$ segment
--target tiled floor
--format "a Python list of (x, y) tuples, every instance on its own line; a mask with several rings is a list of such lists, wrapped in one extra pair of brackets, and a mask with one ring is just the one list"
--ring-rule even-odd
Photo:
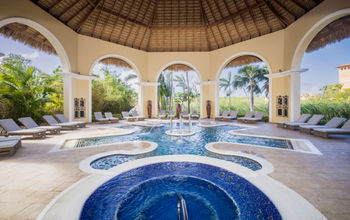
[[(96, 132), (96, 128), (106, 125), (88, 125), (88, 128), (78, 130), (73, 132), (65, 131), (59, 136), (49, 136), (45, 139), (40, 140), (23, 140), (23, 147), (12, 157), (0, 156), (0, 219), (34, 219), (53, 198), (72, 184), (87, 175), (79, 169), (79, 162), (89, 156), (107, 151), (113, 150), (113, 147), (103, 147), (48, 153), (58, 142), (64, 138), (91, 136)], [(256, 128), (240, 131), (241, 133), (297, 138), (307, 138), (322, 152), (323, 156), (298, 152), (246, 146), (236, 147), (236, 151), (252, 151), (268, 160), (274, 165), (275, 171), (269, 175), (294, 190), (310, 202), (329, 219), (350, 219), (350, 137), (340, 136), (326, 139), (300, 134), (300, 132), (280, 129), (274, 125), (265, 123), (258, 123)], [(102, 132), (108, 133), (108, 129)]]

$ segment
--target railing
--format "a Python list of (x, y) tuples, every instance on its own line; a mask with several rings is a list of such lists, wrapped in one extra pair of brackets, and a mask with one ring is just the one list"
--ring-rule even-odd
[[(187, 210), (186, 203), (184, 199), (180, 193), (177, 193), (177, 197), (178, 199), (177, 203), (178, 213), (178, 220), (184, 219), (182, 220), (188, 220), (188, 215)], [(181, 211), (182, 213), (182, 219), (181, 216)]]

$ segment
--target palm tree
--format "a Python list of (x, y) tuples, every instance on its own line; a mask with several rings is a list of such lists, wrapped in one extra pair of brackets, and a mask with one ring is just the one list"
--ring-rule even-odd
[(250, 94), (250, 110), (254, 112), (254, 94), (259, 94), (268, 88), (262, 87), (258, 84), (266, 84), (266, 80), (268, 83), (268, 80), (264, 75), (268, 73), (266, 66), (262, 67), (262, 68), (256, 65), (247, 65), (239, 69), (237, 75), (235, 75), (233, 84), (234, 88), (242, 88), (243, 90), (247, 90)]
[(220, 83), (219, 82), (219, 87), (225, 91), (226, 93), (226, 95), (229, 99), (229, 110), (231, 110), (231, 97), (233, 90), (232, 91), (233, 85), (233, 77), (231, 72), (229, 72), (227, 78), (221, 78), (219, 79)]

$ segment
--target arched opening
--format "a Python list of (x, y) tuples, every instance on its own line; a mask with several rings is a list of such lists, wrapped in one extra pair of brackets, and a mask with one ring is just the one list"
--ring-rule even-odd
[(267, 117), (269, 114), (269, 103), (268, 99), (269, 91), (269, 80), (263, 76), (270, 72), (270, 68), (268, 64), (261, 56), (250, 53), (247, 54), (240, 54), (234, 56), (225, 62), (217, 76), (216, 102), (217, 103), (216, 115), (222, 114), (223, 111), (229, 111), (234, 110), (239, 111), (240, 116), (245, 114), (245, 112), (252, 111), (256, 112), (259, 111), (264, 112)]
[(301, 61), (301, 66), (308, 68), (308, 71), (302, 74), (300, 78), (301, 87), (300, 96), (300, 113), (316, 114), (320, 114), (324, 115), (324, 119), (319, 123), (325, 123), (334, 117), (350, 118), (350, 66), (349, 62), (350, 34), (350, 14), (336, 19), (329, 23), (316, 33), (306, 48)]
[(121, 112), (126, 110), (130, 112), (136, 110), (140, 114), (142, 114), (142, 107), (140, 103), (141, 96), (140, 89), (140, 75), (137, 69), (135, 69), (135, 65), (126, 61), (122, 57), (115, 55), (106, 55), (96, 61), (91, 68), (90, 73), (97, 78), (92, 81), (91, 94), (92, 92), (92, 112), (112, 112), (117, 117), (121, 117)]
[[(5, 32), (13, 36), (16, 35), (19, 41), (23, 41), (30, 46), (41, 49), (46, 52), (50, 51), (58, 56), (60, 60), (63, 72), (71, 72), (71, 67), (70, 62), (67, 54), (64, 48), (58, 39), (46, 28), (40, 24), (29, 19), (20, 17), (14, 17), (10, 18), (4, 19), (0, 21), (0, 29), (7, 25), (14, 24), (10, 26), (16, 26), (25, 25), (28, 29), (20, 29), (20, 32), (15, 30), (9, 30), (8, 28), (4, 28), (2, 32), (6, 35)], [(52, 45), (50, 50), (50, 46), (46, 47), (48, 44)], [(33, 29), (34, 31), (34, 34), (30, 34), (31, 33)], [(40, 42), (40, 38), (45, 40)], [(32, 36), (31, 41), (27, 39), (31, 39), (29, 36), (31, 36)], [(30, 35), (28, 36), (25, 35), (28, 34)]]
[(194, 67), (184, 63), (172, 63), (163, 68), (159, 75), (157, 80), (158, 84), (157, 91), (156, 109), (158, 113), (163, 112), (170, 113), (172, 110), (177, 117), (180, 111), (184, 112), (201, 114), (202, 109), (201, 108), (201, 79), (199, 74)]
[[(43, 121), (42, 116), (48, 114), (63, 113), (63, 78), (58, 74), (62, 72), (63, 64), (58, 56), (58, 51), (45, 35), (35, 28), (25, 24), (17, 22), (8, 22), (12, 19), (1, 20), (0, 35), (0, 42), (1, 46), (0, 51), (3, 55), (0, 59), (0, 82), (2, 90), (0, 97), (1, 118), (12, 118), (17, 119), (21, 117), (31, 117), (38, 123)], [(29, 23), (31, 21), (24, 19)]]

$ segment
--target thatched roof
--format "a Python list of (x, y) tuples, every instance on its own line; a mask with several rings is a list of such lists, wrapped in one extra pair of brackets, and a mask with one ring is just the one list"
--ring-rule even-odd
[(236, 58), (229, 62), (225, 67), (226, 68), (233, 67), (237, 67), (245, 65), (252, 63), (262, 62), (263, 61), (259, 58), (255, 56), (248, 55), (244, 55)]
[(350, 16), (346, 16), (336, 20), (329, 24), (318, 33), (313, 39), (309, 45), (306, 51), (307, 52), (311, 52), (319, 49), (324, 47), (328, 44), (337, 42), (349, 37), (350, 37)]
[(170, 66), (165, 69), (165, 70), (174, 71), (190, 71), (194, 70), (189, 66), (184, 64), (174, 64)]
[(321, 0), (30, 0), (78, 33), (138, 49), (146, 51), (210, 51), (280, 30), (285, 28), (323, 1)]
[(48, 40), (40, 33), (34, 29), (26, 25), (25, 25), (18, 23), (12, 23), (7, 25), (0, 28), (0, 34), (11, 39), (22, 42), (27, 45), (31, 47), (36, 48), (49, 54), (53, 54), (57, 55), (55, 50)]
[(99, 63), (102, 63), (108, 65), (113, 65), (119, 67), (123, 67), (129, 69), (133, 69), (128, 63), (121, 59), (113, 57), (107, 57), (109, 58), (105, 58), (99, 61)]

